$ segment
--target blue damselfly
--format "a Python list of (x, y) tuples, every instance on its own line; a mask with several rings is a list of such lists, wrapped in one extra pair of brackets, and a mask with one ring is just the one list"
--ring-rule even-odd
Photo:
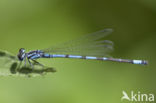
[(27, 59), (29, 63), (32, 67), (34, 65), (30, 62), (32, 61), (39, 64), (39, 65), (44, 66), (35, 60), (41, 58), (69, 58), (86, 59), (98, 60), (109, 61), (122, 62), (134, 64), (142, 64), (144, 65), (148, 63), (146, 60), (134, 60), (124, 59), (120, 59), (109, 57), (109, 53), (113, 50), (113, 42), (109, 40), (103, 40), (104, 37), (111, 33), (112, 33), (112, 29), (103, 29), (105, 30), (98, 31), (94, 33), (83, 36), (78, 39), (67, 42), (56, 46), (51, 47), (47, 49), (30, 51), (31, 52), (26, 53), (24, 48), (19, 49), (18, 58), (21, 62), (24, 60), (26, 65), (26, 61)]

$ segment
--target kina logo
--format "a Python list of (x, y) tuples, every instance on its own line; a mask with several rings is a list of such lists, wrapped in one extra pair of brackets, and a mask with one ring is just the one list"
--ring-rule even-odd
[(124, 101), (125, 100), (133, 102), (133, 101), (136, 102), (153, 102), (154, 100), (154, 94), (150, 93), (149, 94), (143, 93), (139, 92), (141, 91), (136, 92), (132, 91), (128, 94), (127, 92), (123, 91), (122, 92), (123, 97), (122, 95), (121, 100), (122, 101)]

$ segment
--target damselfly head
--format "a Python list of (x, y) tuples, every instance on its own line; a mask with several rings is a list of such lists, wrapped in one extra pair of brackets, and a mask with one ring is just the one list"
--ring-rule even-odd
[(17, 56), (20, 61), (24, 61), (23, 60), (25, 57), (25, 50), (26, 49), (23, 48), (19, 49), (19, 52)]

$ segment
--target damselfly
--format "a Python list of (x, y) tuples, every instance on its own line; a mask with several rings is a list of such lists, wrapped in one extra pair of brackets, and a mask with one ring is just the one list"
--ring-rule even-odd
[(35, 60), (37, 59), (42, 58), (70, 58), (85, 59), (100, 60), (105, 61), (109, 61), (122, 62), (134, 64), (142, 64), (144, 65), (148, 63), (147, 61), (143, 60), (137, 60), (121, 59), (113, 58), (108, 56), (109, 54), (113, 49), (113, 42), (109, 40), (103, 40), (104, 37), (111, 33), (112, 33), (112, 29), (103, 29), (105, 30), (98, 31), (94, 33), (83, 36), (78, 39), (67, 42), (56, 46), (51, 47), (47, 49), (30, 51), (31, 52), (26, 53), (24, 48), (19, 49), (18, 58), (21, 62), (24, 60), (26, 66), (26, 60), (28, 60), (28, 62), (33, 68), (33, 64), (30, 62), (32, 61), (39, 64), (39, 65), (44, 66)]

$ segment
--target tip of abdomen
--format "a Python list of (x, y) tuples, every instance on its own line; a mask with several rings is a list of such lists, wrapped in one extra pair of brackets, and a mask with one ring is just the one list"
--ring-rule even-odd
[(133, 64), (138, 64), (147, 65), (148, 63), (148, 61), (144, 60), (133, 60)]
[(142, 60), (142, 62), (144, 65), (148, 65), (148, 61), (144, 60)]

